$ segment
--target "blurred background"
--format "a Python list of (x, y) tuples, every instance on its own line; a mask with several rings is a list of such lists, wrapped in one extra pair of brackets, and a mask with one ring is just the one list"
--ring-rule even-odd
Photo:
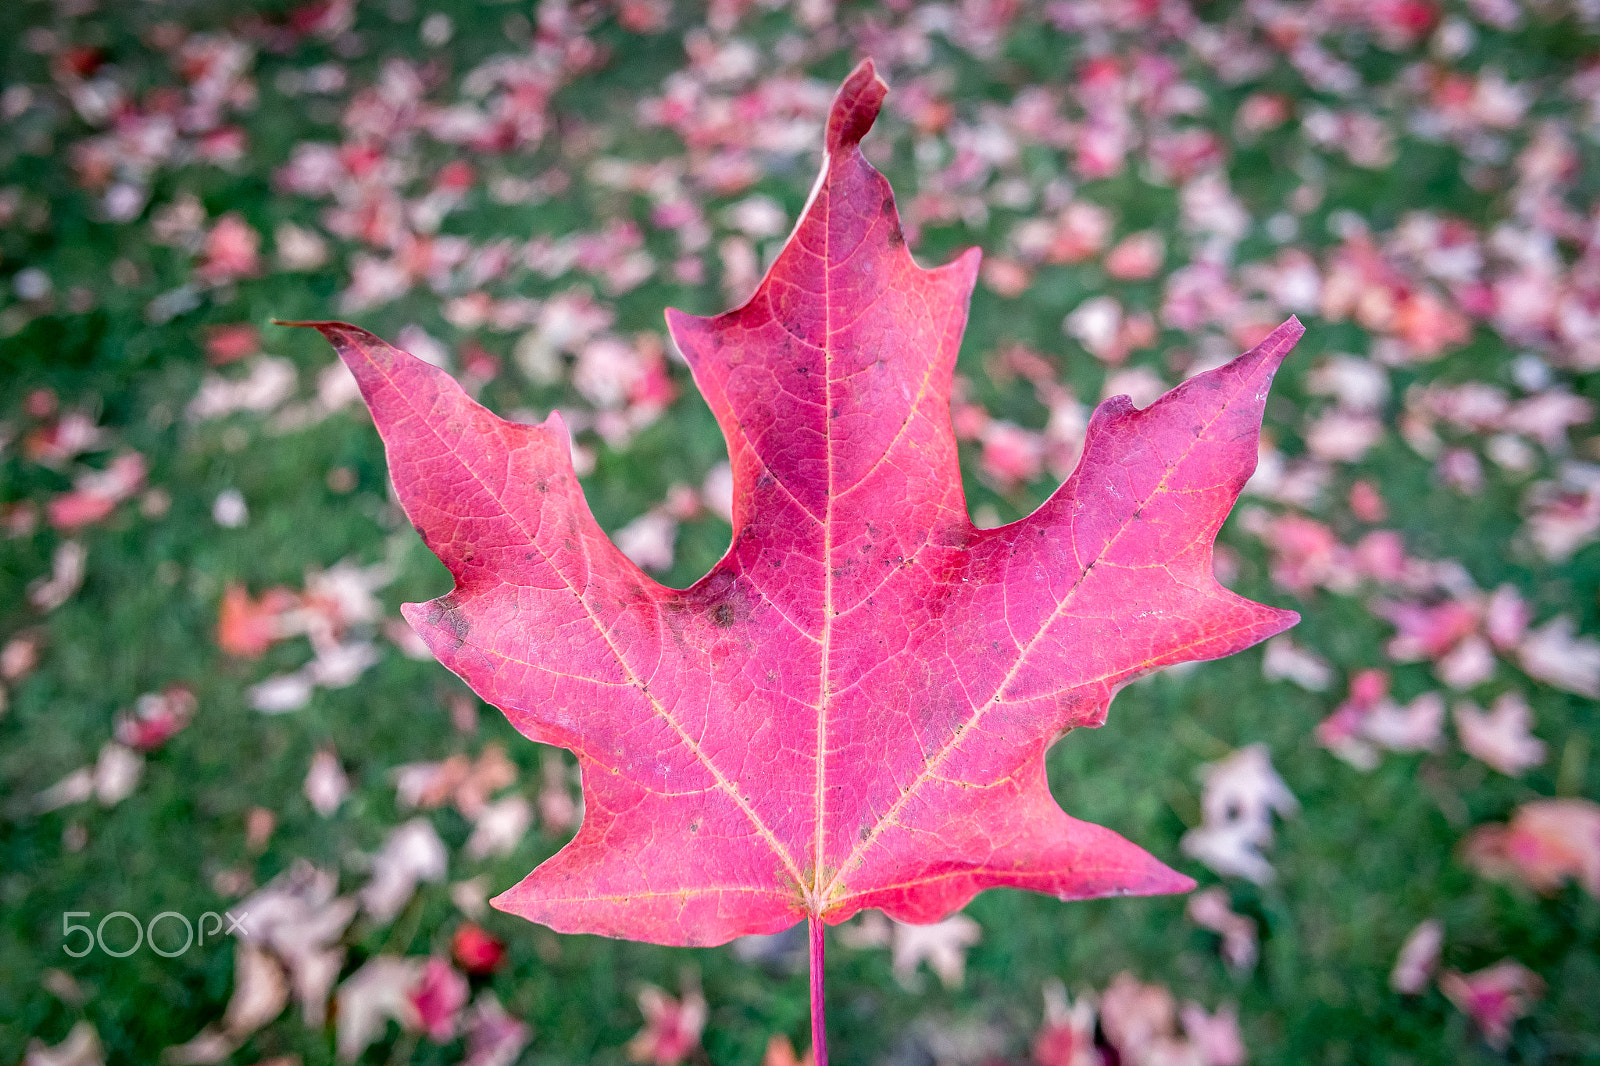
[(1600, 1062), (1600, 548), (1600, 212), (1600, 5), (1590, 0), (784, 2), (360, 0), (11, 0), (0, 22), (0, 1063), (793, 1063), (809, 1044), (803, 942), (784, 936), (695, 951), (558, 935), (484, 906), (569, 838), (582, 812), (571, 758), (525, 741), (430, 658), (398, 616), (398, 604), (442, 594), (449, 580), (393, 505), (377, 434), (324, 341), (269, 320), (345, 317), (450, 370), (495, 411), (523, 419), (564, 412), (592, 510), (627, 553), (667, 584), (689, 585), (727, 548), (730, 482), (722, 438), (663, 330), (663, 307), (712, 314), (745, 299), (795, 221), (819, 164), (821, 121), (839, 79), (870, 54), (893, 90), (865, 150), (896, 187), (909, 244), (925, 266), (984, 249), (953, 411), (973, 520), (988, 527), (1027, 514), (1072, 470), (1092, 405), (1118, 393), (1138, 403), (1241, 352), (1292, 312), (1309, 327), (1270, 399), (1260, 468), (1220, 539), (1219, 572), (1240, 593), (1305, 615), (1290, 634), (1234, 658), (1152, 677), (1118, 695), (1106, 729), (1076, 732), (1051, 753), (1051, 784), (1069, 813), (1115, 828), (1202, 883), (1192, 897), (1079, 903), (993, 891), (941, 926), (909, 928), (867, 915), (830, 934), (829, 1017), (835, 1060), (908, 1066)]

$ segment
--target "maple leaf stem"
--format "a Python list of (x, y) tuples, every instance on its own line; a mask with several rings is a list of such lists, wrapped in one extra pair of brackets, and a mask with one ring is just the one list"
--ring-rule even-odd
[(814, 914), (809, 916), (810, 946), (810, 991), (814, 1066), (827, 1066), (828, 1061), (824, 1009), (824, 923), (820, 916)]

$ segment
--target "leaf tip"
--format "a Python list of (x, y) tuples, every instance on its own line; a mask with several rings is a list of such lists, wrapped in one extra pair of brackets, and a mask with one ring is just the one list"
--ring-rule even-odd
[(552, 409), (544, 421), (538, 427), (556, 440), (570, 445), (570, 433), (564, 418), (558, 409)]
[(1306, 329), (1296, 315), (1291, 316), (1275, 328), (1252, 350), (1252, 354), (1257, 354), (1275, 366), (1283, 360), (1305, 334)]
[(294, 328), (309, 328), (317, 330), (325, 335), (335, 332), (365, 332), (348, 323), (334, 320), (283, 320), (275, 317), (268, 320), (271, 325)]
[(889, 87), (877, 74), (873, 60), (869, 58), (862, 61), (840, 87), (831, 107), (827, 125), (825, 147), (830, 156), (855, 147), (874, 124)]

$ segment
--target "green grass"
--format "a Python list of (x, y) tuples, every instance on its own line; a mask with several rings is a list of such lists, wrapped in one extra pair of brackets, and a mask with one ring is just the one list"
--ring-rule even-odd
[[(398, 822), (392, 767), (503, 741), (533, 794), (540, 754), (489, 707), (472, 738), (454, 730), (445, 703), (465, 688), (442, 669), (388, 652), (360, 682), (278, 718), (248, 708), (248, 687), (309, 657), (303, 639), (280, 644), (259, 663), (228, 659), (214, 645), (217, 604), (225, 583), (300, 586), (306, 569), (398, 553), (403, 573), (382, 595), (388, 609), (445, 592), (448, 578), (389, 502), (382, 450), (366, 416), (353, 407), (306, 431), (275, 435), (254, 415), (194, 426), (181, 417), (204, 372), (204, 327), (225, 322), (262, 324), (266, 351), (294, 360), (306, 391), (330, 355), (316, 335), (266, 326), (268, 319), (327, 317), (343, 284), (341, 258), (314, 274), (265, 273), (160, 326), (146, 320), (149, 300), (188, 281), (188, 256), (149, 243), (147, 224), (109, 225), (72, 175), (71, 152), (91, 130), (54, 102), (0, 131), (0, 187), (16, 187), (28, 208), (0, 231), (0, 277), (39, 266), (62, 294), (79, 285), (94, 295), (92, 311), (0, 312), (0, 419), (24, 426), (24, 397), (41, 387), (96, 415), (118, 445), (140, 450), (173, 503), (164, 518), (144, 519), (133, 503), (84, 533), (89, 573), (80, 593), (44, 616), (25, 597), (61, 538), (48, 530), (0, 541), (0, 638), (42, 633), (42, 665), (9, 688), (0, 728), (0, 1063), (19, 1061), (31, 1036), (57, 1043), (80, 1017), (95, 1024), (112, 1063), (146, 1063), (219, 1017), (232, 987), (232, 948), (220, 942), (169, 960), (143, 950), (123, 959), (63, 952), (62, 914), (224, 910), (215, 876), (241, 867), (263, 883), (301, 857), (341, 873), (345, 892), (360, 886), (359, 862)], [(1436, 990), (1408, 1000), (1389, 992), (1386, 979), (1404, 935), (1428, 916), (1446, 922), (1446, 965), (1470, 971), (1512, 954), (1550, 984), (1506, 1056), (1523, 1063), (1600, 1064), (1600, 903), (1574, 886), (1549, 899), (1482, 880), (1458, 856), (1464, 834), (1538, 795), (1600, 795), (1596, 704), (1524, 682), (1551, 760), (1516, 782), (1488, 771), (1451, 745), (1438, 755), (1388, 755), (1373, 774), (1358, 774), (1315, 744), (1311, 731), (1338, 699), (1262, 680), (1259, 649), (1123, 691), (1104, 730), (1076, 732), (1050, 754), (1052, 787), (1071, 814), (1110, 826), (1207, 883), (1217, 878), (1178, 857), (1177, 838), (1198, 819), (1197, 767), (1244, 743), (1264, 742), (1305, 810), (1280, 826), (1272, 886), (1227, 881), (1237, 909), (1261, 923), (1262, 962), (1250, 976), (1230, 976), (1178, 898), (1069, 904), (1012, 891), (986, 893), (968, 908), (985, 929), (962, 989), (902, 990), (883, 951), (832, 951), (827, 999), (836, 1062), (922, 1063), (916, 1020), (997, 1026), (1017, 1062), (1039, 1021), (1042, 982), (1097, 989), (1125, 969), (1209, 1007), (1236, 1000), (1254, 1064), (1456, 1064), (1499, 1060)], [(522, 1063), (618, 1063), (640, 1019), (633, 997), (644, 982), (676, 990), (683, 968), (698, 970), (711, 1006), (705, 1053), (715, 1064), (756, 1063), (771, 1033), (808, 1040), (804, 964), (747, 965), (726, 949), (679, 950), (555, 933), (494, 912), (484, 922), (512, 952), (491, 987), (536, 1033)], [(1393, 434), (1360, 465), (1342, 470), (1326, 497), (1337, 501), (1358, 475), (1378, 481), (1413, 554), (1460, 560), (1483, 588), (1512, 581), (1544, 617), (1571, 611), (1586, 632), (1600, 627), (1600, 551), (1590, 547), (1565, 566), (1534, 565), (1510, 552), (1523, 486), (1497, 475), (1477, 498), (1452, 492)], [(192, 192), (212, 217), (235, 210), (266, 235), (282, 220), (316, 226), (323, 205), (274, 191), (272, 174), (299, 140), (336, 140), (342, 102), (280, 96), (276, 76), (336, 58), (326, 42), (308, 41), (255, 59), (260, 105), (240, 118), (251, 144), (240, 166), (165, 168), (152, 180), (154, 205)], [(1043, 350), (1083, 398), (1097, 397), (1103, 370), (1060, 332), (1061, 317), (1093, 293), (1114, 291), (1131, 307), (1157, 308), (1159, 285), (1111, 282), (1094, 264), (1041, 269), (1028, 294), (1006, 301), (979, 287), (959, 368), (992, 413), (1038, 429), (1047, 414), (1026, 388), (986, 381), (982, 356), (1010, 340)], [(612, 215), (649, 215), (644, 199), (589, 185), (557, 135), (531, 153), (481, 158), (478, 191), (444, 228), (477, 239), (591, 230)], [(112, 3), (75, 18), (42, 1), (0, 4), (0, 81), (48, 90), (47, 58), (30, 52), (25, 31), (48, 25), (65, 40), (102, 47), (133, 85), (172, 84), (165, 57), (140, 40), (158, 20), (221, 28), (239, 16), (237, 3)], [(1421, 207), (1487, 224), (1507, 211), (1503, 197), (1466, 186), (1457, 150), (1405, 137), (1397, 164), (1377, 174), (1326, 156), (1327, 198), (1301, 225), (1301, 247), (1328, 248), (1328, 214), (1353, 209), (1378, 230)], [(612, 531), (658, 502), (671, 482), (697, 484), (726, 454), (714, 422), (681, 365), (672, 370), (683, 397), (623, 453), (604, 448), (584, 486), (600, 524)], [(607, 131), (607, 153), (642, 162), (682, 154), (675, 137), (623, 119), (685, 61), (677, 32), (641, 41), (606, 21), (594, 31), (613, 59), (556, 96), (564, 131), (583, 121)], [(180, 680), (200, 697), (195, 722), (149, 759), (139, 789), (119, 806), (34, 814), (30, 797), (94, 758), (121, 707)], [(1222, 538), (1241, 558), (1240, 593), (1304, 613), (1295, 638), (1347, 670), (1383, 663), (1388, 630), (1358, 599), (1319, 593), (1300, 602), (1270, 584), (1260, 545), (1231, 525)], [(1084, 42), (1054, 29), (1017, 33), (993, 64), (935, 42), (961, 115), (1036, 82), (1066, 86)], [(1575, 121), (1558, 85), (1597, 45), (1592, 31), (1534, 20), (1518, 35), (1482, 31), (1479, 54), (1540, 86), (1540, 108)], [(352, 965), (377, 952), (445, 952), (457, 918), (445, 885), (428, 886), (389, 927), (358, 920), (349, 937)], [(1230, 178), (1258, 221), (1282, 205), (1309, 153), (1292, 125), (1232, 154)], [(1368, 350), (1359, 328), (1314, 320), (1269, 409), (1268, 430), (1297, 451), (1308, 369), (1322, 353)], [(444, 82), (510, 46), (505, 29), (528, 5), (446, 3), (457, 33), (434, 57)], [(1130, 172), (1082, 190), (1119, 216), (1118, 232), (1159, 227), (1181, 262), (1177, 195)], [(362, 53), (346, 61), (352, 89), (371, 83), (388, 57), (415, 54), (420, 9), (376, 2), (359, 10)], [(665, 305), (708, 314), (726, 306), (718, 286), (674, 284), (664, 273), (610, 303), (621, 331), (658, 330)], [(451, 875), (508, 887), (564, 841), (536, 830), (513, 855), (475, 865), (458, 852), (470, 826), (450, 810), (431, 817), (452, 851)], [(1396, 373), (1396, 395), (1414, 380), (1507, 381), (1508, 343), (1486, 330), (1440, 365)], [(514, 334), (474, 336), (506, 364), (482, 398), (500, 411), (575, 403), (570, 386), (531, 386), (510, 359)], [(297, 1053), (306, 1064), (333, 1062), (332, 1040), (288, 1013), (251, 1038), (233, 1062)], [(300, 791), (312, 752), (332, 743), (352, 775), (353, 796), (331, 820), (316, 816)], [(689, 585), (726, 549), (728, 526), (707, 517), (684, 525), (666, 584)], [(358, 318), (385, 336), (414, 321), (452, 345), (461, 340), (426, 287)], [(481, 193), (489, 178), (571, 168), (573, 190), (540, 206), (500, 206)], [(42, 501), (70, 483), (9, 447), (0, 452), (0, 502)], [(1013, 217), (996, 208), (987, 227), (928, 228), (917, 253), (928, 264), (972, 243), (999, 254)], [(1032, 509), (1055, 485), (1041, 480), (1002, 497), (980, 482), (968, 450), (968, 498), (1010, 520)], [(904, 122), (886, 118), (890, 179), (906, 204), (922, 180)], [(455, 1062), (461, 1049), (391, 1034), (364, 1062)], [(1223, 132), (1242, 93), (1191, 62), (1185, 70), (1217, 109), (1197, 119)], [(810, 157), (756, 184), (794, 215), (811, 185)], [(211, 522), (212, 499), (231, 486), (248, 499), (252, 521), (231, 531)], [(276, 811), (279, 825), (262, 853), (246, 850), (245, 817), (257, 805)], [(1354, 60), (1377, 83), (1396, 76), (1397, 57), (1353, 46)], [(786, 14), (757, 13), (748, 33), (766, 46), (791, 29)], [(1423, 664), (1393, 670), (1402, 698), (1437, 686)], [(72, 975), (88, 998), (62, 1001), (42, 981), (51, 967)], [(827, 81), (850, 67), (844, 46), (809, 71)], [(1046, 179), (1062, 156), (1030, 146), (1027, 166)], [(664, 265), (676, 254), (671, 236), (646, 228), (648, 245)], [(546, 296), (575, 281), (519, 280), (515, 291)], [(1261, 83), (1312, 98), (1286, 67)], [(114, 284), (108, 269), (120, 257), (137, 269), (137, 285)], [(327, 487), (335, 466), (355, 473), (353, 492)], [(1336, 508), (1323, 516), (1348, 539), (1357, 527)], [(418, 157), (435, 166), (453, 153), (431, 144)], [(1592, 374), (1571, 379), (1580, 394), (1600, 396)], [(1257, 232), (1244, 258), (1270, 251)]]

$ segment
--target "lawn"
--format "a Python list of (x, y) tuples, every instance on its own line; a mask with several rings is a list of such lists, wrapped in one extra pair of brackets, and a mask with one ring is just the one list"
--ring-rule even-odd
[[(952, 405), (969, 512), (985, 528), (1026, 517), (1073, 471), (1093, 405), (1120, 393), (1140, 404), (1247, 349), (1292, 313), (1307, 327), (1268, 399), (1260, 466), (1218, 540), (1218, 576), (1240, 594), (1303, 615), (1286, 637), (1223, 660), (1162, 671), (1119, 692), (1103, 729), (1075, 731), (1049, 752), (1050, 786), (1069, 814), (1110, 827), (1198, 881), (1206, 895), (1073, 902), (996, 889), (930, 932), (860, 918), (829, 933), (828, 1006), (833, 1060), (902, 1066), (1600, 1062), (1600, 5), (1515, 0), (1270, 3), (744, 0), (551, 4), (407, 0), (12, 0), (0, 21), (0, 1063), (455, 1063), (781, 1063), (810, 1042), (804, 930), (702, 950), (564, 935), (483, 906), (570, 840), (582, 808), (572, 756), (528, 741), (418, 645), (398, 607), (446, 593), (451, 580), (400, 512), (373, 422), (323, 338), (273, 321), (345, 318), (450, 371), (493, 411), (528, 422), (560, 409), (595, 519), (658, 582), (686, 588), (729, 548), (729, 453), (662, 321), (665, 307), (709, 316), (748, 298), (808, 201), (833, 90), (868, 55), (892, 88), (864, 151), (894, 185), (909, 247), (926, 267), (983, 249)], [(180, 952), (185, 919), (206, 936)]]

